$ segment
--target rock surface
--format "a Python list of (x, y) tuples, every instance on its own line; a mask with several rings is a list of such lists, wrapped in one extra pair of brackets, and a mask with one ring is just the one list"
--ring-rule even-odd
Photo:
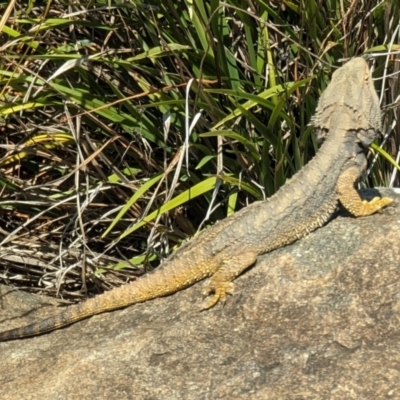
[[(202, 285), (197, 285), (174, 295), (106, 314), (99, 315), (52, 333), (25, 340), (0, 343), (0, 399), (186, 399), (399, 399), (400, 394), (400, 211), (397, 205), (378, 215), (357, 219), (341, 215), (321, 229), (292, 245), (261, 257), (255, 266), (236, 280), (235, 293), (222, 308), (221, 304), (206, 312), (199, 312)], [(4, 287), (0, 288), (0, 331), (26, 324), (55, 311), (54, 301)], [(400, 195), (389, 194), (399, 201)]]

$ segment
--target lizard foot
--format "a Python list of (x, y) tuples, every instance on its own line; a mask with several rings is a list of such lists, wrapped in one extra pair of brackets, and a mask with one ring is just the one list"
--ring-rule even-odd
[(208, 284), (206, 288), (203, 292), (203, 296), (208, 296), (211, 294), (213, 294), (212, 298), (204, 302), (202, 308), (203, 310), (211, 308), (215, 305), (220, 301), (224, 303), (226, 300), (226, 295), (229, 294), (229, 295), (233, 294), (233, 289), (234, 285), (230, 282), (220, 282), (217, 284)]
[(380, 210), (393, 202), (394, 200), (390, 198), (386, 197), (381, 198), (379, 197), (374, 197), (371, 201), (363, 200), (359, 213), (360, 216), (367, 216), (372, 214)]

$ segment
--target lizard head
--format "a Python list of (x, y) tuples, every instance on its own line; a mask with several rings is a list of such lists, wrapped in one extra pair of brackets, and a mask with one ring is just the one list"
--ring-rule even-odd
[(337, 131), (342, 131), (344, 136), (356, 134), (357, 140), (362, 146), (367, 147), (374, 141), (381, 131), (381, 116), (378, 97), (374, 88), (373, 81), (367, 63), (363, 58), (358, 57), (351, 60), (333, 73), (331, 82), (321, 96), (316, 111), (312, 124), (314, 125), (317, 136), (317, 140), (320, 142), (326, 139), (327, 135), (332, 134), (337, 134)]

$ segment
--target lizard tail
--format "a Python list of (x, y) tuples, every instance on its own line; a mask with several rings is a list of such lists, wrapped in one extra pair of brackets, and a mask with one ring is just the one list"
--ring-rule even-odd
[[(165, 274), (163, 266), (154, 272), (142, 277), (135, 281), (85, 301), (77, 305), (73, 305), (68, 307), (59, 313), (42, 320), (23, 327), (13, 329), (0, 333), (0, 342), (35, 336), (55, 330), (69, 325), (97, 314), (123, 308), (152, 299), (172, 294), (193, 284), (203, 279), (208, 275), (201, 273), (193, 274), (193, 269), (188, 266), (184, 266), (187, 268), (179, 268), (175, 265), (168, 270), (168, 274)], [(201, 270), (195, 267), (196, 271), (201, 271)]]

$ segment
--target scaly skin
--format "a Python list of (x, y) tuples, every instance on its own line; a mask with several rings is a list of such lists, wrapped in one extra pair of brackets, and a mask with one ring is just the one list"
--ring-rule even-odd
[(69, 307), (58, 314), (27, 326), (0, 333), (0, 342), (37, 335), (63, 327), (96, 314), (118, 309), (155, 298), (172, 294), (206, 278), (211, 278), (204, 293), (214, 295), (205, 302), (204, 308), (209, 308), (226, 299), (226, 294), (231, 294), (233, 290), (232, 281), (255, 262), (259, 255), (290, 244), (326, 223), (334, 212), (339, 202), (355, 216), (369, 216), (393, 201), (389, 198), (376, 198), (369, 202), (362, 201), (354, 186), (366, 168), (365, 147), (371, 144), (381, 127), (379, 105), (366, 62), (357, 57), (335, 72), (331, 83), (321, 97), (316, 113), (314, 124), (320, 137), (325, 140), (317, 155), (270, 199), (255, 203), (208, 229), (178, 250), (155, 271), (127, 285), (115, 289), (75, 306)]

